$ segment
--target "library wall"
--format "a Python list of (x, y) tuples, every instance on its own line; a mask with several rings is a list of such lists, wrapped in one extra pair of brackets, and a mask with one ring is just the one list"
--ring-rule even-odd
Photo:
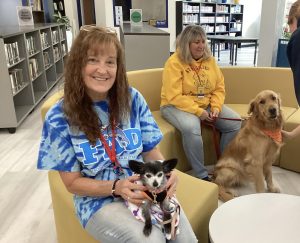
[(282, 21), (284, 16), (284, 12), (285, 0), (263, 0), (262, 3), (262, 9), (260, 31), (258, 60), (257, 65), (260, 66), (275, 66), (276, 64), (277, 53), (278, 45), (278, 40), (281, 36), (282, 32)]
[(1, 25), (18, 25), (18, 21), (16, 7), (17, 5), (21, 5), (21, 4), (19, 0), (0, 0), (0, 21)]
[(243, 0), (239, 2), (244, 5), (244, 9), (243, 28), (243, 36), (248, 37), (257, 37), (259, 38), (260, 29), (261, 15), (262, 4), (262, 0), (253, 0), (251, 1)]

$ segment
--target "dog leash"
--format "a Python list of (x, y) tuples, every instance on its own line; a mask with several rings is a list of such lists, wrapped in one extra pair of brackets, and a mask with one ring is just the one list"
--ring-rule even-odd
[(228, 120), (233, 121), (243, 121), (248, 119), (245, 118), (235, 118), (221, 117), (216, 117), (216, 119)]
[(227, 120), (232, 121), (243, 121), (249, 119), (247, 118), (238, 118), (220, 117), (215, 117), (217, 118), (213, 121), (211, 122), (204, 120), (205, 121), (200, 121), (201, 125), (203, 124), (204, 125), (212, 128), (213, 134), (213, 140), (216, 154), (217, 160), (220, 158), (221, 154), (220, 146), (219, 139), (220, 141), (219, 134), (219, 133), (215, 125), (215, 120), (217, 119)]

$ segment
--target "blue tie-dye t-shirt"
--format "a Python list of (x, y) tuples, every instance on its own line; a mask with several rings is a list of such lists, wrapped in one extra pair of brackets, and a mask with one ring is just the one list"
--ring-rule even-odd
[[(84, 134), (75, 127), (70, 126), (63, 111), (63, 98), (53, 106), (48, 112), (44, 122), (38, 160), (38, 168), (43, 169), (73, 172), (81, 172), (82, 176), (100, 180), (113, 180), (118, 177), (113, 170), (113, 166), (99, 138), (94, 146), (91, 145)], [(133, 159), (143, 161), (141, 152), (147, 152), (153, 149), (162, 139), (162, 135), (142, 95), (135, 88), (130, 88), (131, 98), (131, 113), (128, 121), (117, 125), (116, 134), (116, 152), (118, 160), (124, 171), (124, 175), (119, 177), (122, 178), (132, 175), (131, 171), (128, 167), (128, 160)], [(77, 214), (84, 228), (91, 216), (98, 210), (105, 205), (113, 201), (113, 196), (99, 197), (95, 197), (74, 195), (74, 201)], [(108, 120), (108, 105), (107, 101), (94, 102), (94, 107), (102, 122), (104, 137), (111, 148), (112, 140), (111, 131)]]

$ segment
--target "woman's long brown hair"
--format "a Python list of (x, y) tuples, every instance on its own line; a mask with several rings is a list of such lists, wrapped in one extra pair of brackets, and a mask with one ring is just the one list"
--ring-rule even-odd
[(292, 24), (294, 18), (295, 18), (297, 22), (300, 18), (300, 0), (298, 0), (294, 2), (291, 7), (289, 11), (288, 22), (288, 24)]
[(116, 34), (111, 32), (109, 29), (92, 26), (94, 28), (80, 30), (79, 34), (74, 41), (67, 62), (65, 70), (64, 97), (64, 103), (63, 108), (70, 125), (78, 127), (83, 132), (84, 132), (90, 142), (95, 146), (101, 127), (101, 117), (99, 118), (94, 108), (92, 99), (88, 96), (84, 82), (82, 78), (82, 69), (86, 66), (88, 55), (88, 51), (91, 50), (97, 54), (99, 47), (114, 45), (117, 52), (117, 68), (116, 79), (112, 87), (108, 92), (109, 110), (109, 120), (111, 125), (114, 122), (119, 123), (124, 119), (128, 118), (130, 110), (130, 104), (129, 106), (130, 97), (128, 83), (125, 69), (124, 58), (124, 52)]

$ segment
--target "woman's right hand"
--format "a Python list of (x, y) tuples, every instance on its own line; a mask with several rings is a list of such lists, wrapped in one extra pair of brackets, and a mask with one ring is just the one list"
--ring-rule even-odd
[(135, 181), (139, 180), (141, 178), (137, 175), (135, 175), (119, 180), (116, 184), (116, 188), (115, 192), (116, 194), (121, 196), (124, 200), (126, 200), (130, 202), (138, 205), (143, 203), (143, 201), (145, 198), (143, 194), (139, 191), (145, 191), (146, 189), (146, 187), (145, 186), (136, 184)]
[(205, 110), (203, 110), (202, 114), (200, 116), (200, 120), (207, 120), (208, 116), (209, 118), (209, 113)]
[(281, 130), (282, 137), (285, 139), (289, 140), (293, 138), (294, 138), (294, 136), (293, 132), (285, 131), (286, 130)]

